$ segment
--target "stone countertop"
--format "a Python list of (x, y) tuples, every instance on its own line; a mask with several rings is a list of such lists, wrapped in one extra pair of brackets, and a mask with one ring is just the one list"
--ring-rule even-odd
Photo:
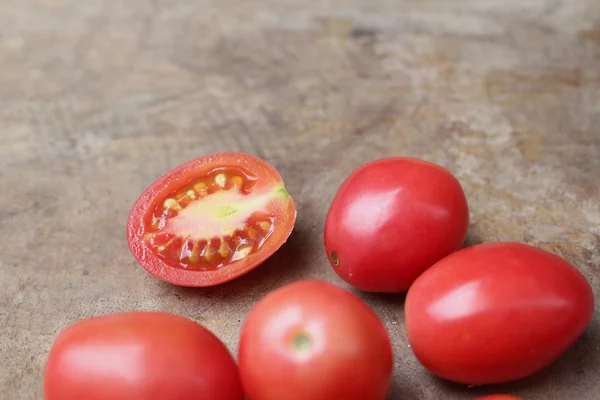
[[(76, 1), (72, 0), (4, 0), (0, 6), (0, 244), (0, 391), (11, 400), (41, 399), (42, 368), (53, 339), (68, 324), (89, 316), (128, 310), (164, 310), (187, 316), (213, 330), (235, 354), (241, 323), (252, 306), (269, 290), (305, 277), (319, 278), (346, 286), (328, 265), (322, 242), (323, 220), (336, 189), (352, 170), (368, 160), (391, 155), (413, 156), (442, 164), (455, 173), (467, 192), (472, 216), (468, 243), (505, 240), (529, 242), (567, 258), (586, 275), (598, 295), (600, 286), (600, 6), (597, 0), (449, 1), (349, 0), (328, 1), (244, 0), (195, 1), (183, 0)], [(260, 268), (228, 284), (208, 289), (185, 289), (161, 283), (138, 266), (126, 245), (125, 224), (130, 207), (144, 189), (165, 172), (184, 161), (218, 151), (244, 151), (266, 159), (278, 168), (298, 206), (298, 222), (289, 242)], [(401, 295), (359, 294), (383, 320), (393, 340), (396, 362), (390, 399), (469, 399), (491, 391), (516, 393), (529, 400), (596, 399), (600, 388), (600, 330), (598, 312), (586, 334), (556, 363), (530, 378), (497, 388), (468, 388), (435, 379), (420, 366), (407, 346)]]

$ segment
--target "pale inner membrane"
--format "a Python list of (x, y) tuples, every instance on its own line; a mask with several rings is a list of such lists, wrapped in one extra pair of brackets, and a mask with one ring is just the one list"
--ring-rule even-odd
[(197, 241), (210, 239), (216, 237), (222, 237), (231, 236), (236, 230), (243, 230), (249, 217), (256, 211), (266, 210), (267, 205), (274, 195), (270, 193), (257, 195), (240, 193), (232, 190), (216, 192), (198, 201), (194, 201), (169, 220), (164, 230), (185, 238)]

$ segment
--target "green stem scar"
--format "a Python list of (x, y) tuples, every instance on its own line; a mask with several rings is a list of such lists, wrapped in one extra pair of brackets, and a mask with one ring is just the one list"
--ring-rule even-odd
[(308, 333), (304, 331), (301, 331), (293, 335), (291, 342), (294, 349), (298, 352), (305, 352), (309, 351), (312, 347), (312, 340)]

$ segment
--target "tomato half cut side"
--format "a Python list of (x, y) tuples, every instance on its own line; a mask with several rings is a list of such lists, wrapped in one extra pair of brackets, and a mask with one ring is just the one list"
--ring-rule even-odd
[(284, 244), (292, 232), (296, 217), (295, 205), (276, 169), (265, 161), (247, 154), (232, 152), (227, 152), (200, 157), (180, 165), (157, 180), (142, 194), (133, 207), (129, 216), (127, 227), (128, 244), (135, 258), (145, 270), (161, 280), (180, 286), (199, 287), (212, 286), (232, 280), (256, 268)]

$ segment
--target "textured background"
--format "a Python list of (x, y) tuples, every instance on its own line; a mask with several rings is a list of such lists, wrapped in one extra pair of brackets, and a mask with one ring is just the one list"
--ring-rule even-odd
[[(468, 243), (503, 240), (527, 241), (563, 256), (580, 268), (600, 294), (600, 3), (596, 0), (440, 0), (436, 1), (148, 0), (3, 0), (0, 4), (0, 314), (0, 399), (40, 399), (45, 356), (55, 336), (68, 324), (85, 317), (124, 310), (164, 310), (188, 316), (216, 332), (234, 352), (241, 322), (254, 303), (270, 290), (303, 277), (318, 277), (343, 285), (328, 264), (321, 242), (326, 209), (342, 179), (361, 163), (384, 156), (405, 155), (423, 158), (446, 166), (458, 176), (467, 192), (473, 216)], [(259, 269), (229, 284), (205, 290), (179, 289), (152, 278), (136, 264), (126, 245), (125, 222), (132, 203), (153, 180), (178, 164), (201, 155), (224, 150), (250, 152), (277, 166), (298, 206), (298, 222), (288, 244)], [(600, 390), (600, 325), (597, 313), (586, 335), (555, 364), (531, 378), (496, 389), (522, 395), (527, 399), (596, 399)], [(380, 314), (393, 338), (396, 361), (391, 399), (470, 399), (490, 389), (471, 389), (439, 381), (420, 367), (407, 346), (403, 324), (402, 296), (361, 295)]]

